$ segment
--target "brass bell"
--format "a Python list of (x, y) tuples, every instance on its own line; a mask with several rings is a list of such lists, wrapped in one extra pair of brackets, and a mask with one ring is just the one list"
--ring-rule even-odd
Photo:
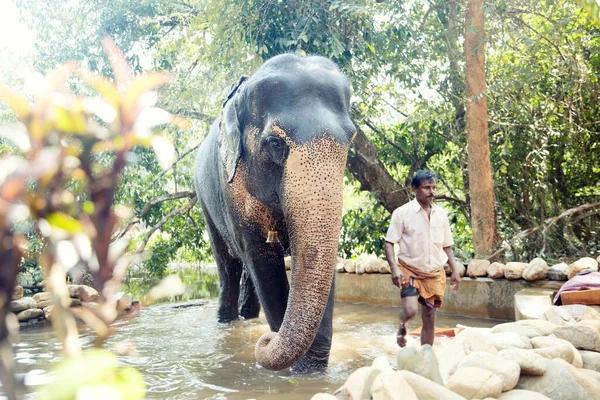
[(279, 239), (278, 238), (278, 232), (276, 231), (269, 230), (268, 232), (268, 236), (266, 242), (267, 243), (280, 243)]

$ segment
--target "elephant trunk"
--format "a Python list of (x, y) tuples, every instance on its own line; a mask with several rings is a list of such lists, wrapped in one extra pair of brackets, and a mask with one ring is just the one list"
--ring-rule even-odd
[(256, 344), (255, 353), (258, 363), (267, 369), (278, 370), (289, 367), (307, 352), (314, 340), (327, 305), (334, 273), (341, 224), (343, 175), (346, 161), (347, 149), (332, 139), (322, 136), (308, 143), (291, 148), (284, 172), (283, 205), (290, 238), (292, 257), (292, 266), (290, 290), (286, 311), (281, 327), (277, 333), (273, 332), (263, 335)]

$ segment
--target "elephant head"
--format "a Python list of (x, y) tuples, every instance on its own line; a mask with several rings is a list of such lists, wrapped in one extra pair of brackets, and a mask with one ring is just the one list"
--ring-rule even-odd
[[(306, 353), (314, 340), (325, 310), (332, 285), (341, 224), (343, 179), (348, 150), (356, 130), (349, 115), (350, 86), (348, 80), (330, 60), (319, 56), (301, 57), (290, 53), (272, 58), (248, 79), (243, 79), (230, 95), (223, 109), (219, 137), (219, 151), (225, 178), (236, 191), (245, 190), (260, 207), (253, 207), (270, 216), (266, 218), (255, 217), (259, 224), (264, 221), (263, 233), (269, 230), (268, 221), (279, 216), (284, 220), (291, 250), (292, 266), (289, 298), (283, 321), (278, 331), (263, 335), (256, 345), (255, 353), (258, 363), (266, 368), (276, 370), (287, 368)], [(238, 207), (250, 208), (247, 201)]]

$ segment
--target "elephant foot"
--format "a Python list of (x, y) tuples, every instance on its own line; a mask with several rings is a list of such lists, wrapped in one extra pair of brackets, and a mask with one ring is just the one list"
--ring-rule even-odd
[(326, 371), (328, 367), (328, 361), (310, 359), (305, 356), (300, 359), (295, 363), (293, 365), (289, 370), (295, 375), (304, 375), (314, 373), (321, 373)]
[(228, 309), (227, 310), (223, 310), (219, 309), (217, 313), (217, 319), (218, 323), (228, 323), (238, 319), (239, 317), (237, 310), (233, 311)]
[(248, 309), (242, 308), (240, 311), (240, 316), (244, 318), (245, 319), (249, 319), (258, 318), (260, 311), (260, 307), (259, 307), (255, 309)]

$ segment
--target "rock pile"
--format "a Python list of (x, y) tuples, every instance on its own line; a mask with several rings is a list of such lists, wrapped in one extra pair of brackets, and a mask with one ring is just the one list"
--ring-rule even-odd
[[(24, 297), (23, 288), (20, 286), (16, 286), (13, 292), (10, 310), (16, 317), (20, 323), (29, 324), (40, 322), (51, 318), (54, 305), (54, 301), (50, 292), (41, 292), (29, 297)], [(68, 285), (70, 300), (69, 307), (78, 307), (82, 306), (92, 308), (98, 307), (96, 301), (99, 295), (95, 289), (89, 286), (83, 285)], [(129, 298), (129, 307), (131, 307), (131, 301), (128, 295), (122, 296)]]
[(399, 349), (396, 355), (397, 368), (392, 367), (385, 356), (375, 360), (371, 366), (360, 368), (351, 375), (343, 386), (333, 394), (316, 394), (312, 400), (327, 399), (371, 399), (382, 400), (405, 399), (559, 399), (600, 399), (600, 314), (597, 308), (582, 306), (584, 310), (571, 308), (570, 319), (556, 319), (557, 323), (546, 320), (525, 320), (497, 325), (492, 328), (456, 328), (462, 330), (435, 353), (431, 346), (425, 345), (418, 350), (413, 347)]
[[(555, 264), (549, 267), (546, 261), (541, 258), (536, 258), (527, 263), (523, 262), (509, 262), (505, 264), (498, 262), (491, 263), (486, 260), (472, 259), (466, 267), (460, 259), (455, 259), (461, 277), (466, 275), (473, 278), (484, 277), (512, 280), (524, 279), (528, 281), (545, 280), (566, 281), (578, 273), (586, 270), (599, 271), (600, 257), (596, 258), (584, 257), (570, 264), (562, 263)], [(382, 273), (392, 273), (386, 260), (378, 257), (373, 254), (362, 254), (355, 260), (338, 258), (335, 271), (339, 273), (361, 274)], [(286, 270), (291, 268), (291, 257), (287, 256), (285, 260)], [(447, 275), (451, 275), (451, 269), (447, 263), (444, 268)]]

